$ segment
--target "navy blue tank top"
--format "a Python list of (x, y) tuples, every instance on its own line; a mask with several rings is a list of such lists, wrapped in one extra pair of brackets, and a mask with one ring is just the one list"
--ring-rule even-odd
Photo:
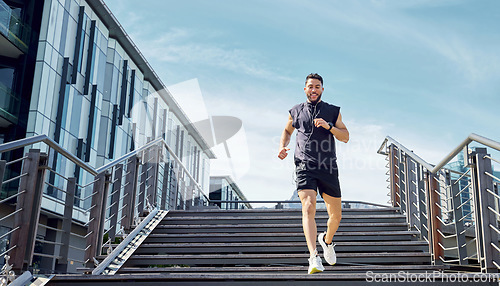
[(311, 168), (316, 168), (322, 170), (331, 169), (331, 165), (336, 163), (336, 157), (335, 140), (333, 134), (323, 127), (315, 127), (312, 120), (316, 118), (321, 118), (328, 122), (331, 122), (334, 126), (338, 118), (340, 111), (340, 107), (321, 101), (315, 105), (308, 102), (301, 103), (294, 106), (289, 111), (293, 121), (292, 126), (297, 129), (296, 142), (296, 147), (294, 156), (296, 166), (302, 162)]

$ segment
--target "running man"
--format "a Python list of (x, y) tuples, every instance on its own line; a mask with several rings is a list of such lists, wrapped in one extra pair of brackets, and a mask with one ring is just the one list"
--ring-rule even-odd
[(327, 263), (334, 265), (337, 261), (334, 247), (333, 238), (339, 226), (341, 218), (341, 193), (338, 175), (334, 136), (337, 140), (347, 143), (349, 139), (349, 133), (341, 118), (340, 107), (322, 101), (321, 97), (324, 90), (322, 77), (317, 73), (307, 75), (304, 90), (307, 98), (306, 102), (298, 104), (290, 109), (288, 121), (281, 137), (278, 157), (283, 160), (287, 156), (288, 146), (292, 134), (297, 128), (296, 143), (294, 158), (296, 167), (297, 189), (302, 205), (302, 219), (303, 229), (310, 255), (308, 273), (322, 272), (324, 268), (316, 248), (316, 241), (317, 229), (315, 220), (317, 191), (319, 191), (326, 205), (329, 218), (327, 222), (327, 231), (318, 235), (319, 242), (323, 249), (323, 254)]

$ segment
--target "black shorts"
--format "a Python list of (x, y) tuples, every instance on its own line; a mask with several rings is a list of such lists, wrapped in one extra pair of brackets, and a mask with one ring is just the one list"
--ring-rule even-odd
[(341, 196), (341, 192), (339, 180), (338, 175), (338, 170), (332, 170), (331, 172), (328, 170), (308, 170), (297, 165), (296, 170), (296, 175), (297, 191), (307, 189), (311, 189), (317, 192), (319, 191), (321, 197), (323, 197), (323, 192), (333, 197), (340, 198)]

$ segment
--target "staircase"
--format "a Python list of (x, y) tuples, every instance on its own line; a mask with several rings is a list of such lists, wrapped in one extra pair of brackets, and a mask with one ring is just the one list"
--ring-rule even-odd
[[(409, 231), (404, 215), (399, 214), (394, 207), (370, 209), (344, 209), (340, 228), (334, 238), (338, 260), (336, 266), (329, 266), (324, 262), (326, 272), (307, 275), (307, 260), (309, 256), (302, 230), (300, 210), (293, 209), (277, 210), (272, 209), (226, 210), (170, 211), (115, 275), (56, 275), (48, 285), (65, 285), (69, 284), (88, 285), (120, 285), (125, 282), (135, 285), (276, 285), (331, 284), (344, 285), (363, 285), (376, 274), (368, 273), (435, 273), (447, 270), (446, 266), (432, 266), (427, 242), (418, 240), (417, 232)], [(327, 215), (325, 210), (318, 210), (316, 217), (319, 232), (325, 231)]]

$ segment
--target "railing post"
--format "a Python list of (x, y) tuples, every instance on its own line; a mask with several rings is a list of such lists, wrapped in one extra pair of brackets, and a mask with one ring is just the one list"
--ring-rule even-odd
[(474, 203), (476, 218), (476, 240), (479, 258), (482, 270), (488, 272), (499, 272), (496, 265), (500, 265), (499, 253), (496, 248), (498, 248), (498, 234), (491, 229), (498, 227), (496, 215), (490, 209), (494, 209), (494, 198), (488, 191), (493, 192), (493, 180), (484, 173), (487, 172), (492, 174), (491, 159), (484, 157), (488, 155), (486, 148), (477, 148), (471, 153), (472, 165), (472, 182), (474, 193)]
[(62, 225), (62, 229), (63, 231), (61, 239), (62, 244), (60, 248), (60, 252), (61, 260), (57, 262), (56, 266), (56, 270), (64, 273), (67, 272), (70, 237), (72, 221), (72, 217), (74, 202), (75, 194), (77, 185), (76, 184), (76, 178), (68, 178), (67, 185), (64, 214)]
[(392, 143), (389, 148), (389, 159), (390, 165), (389, 163), (390, 173), (390, 182), (391, 198), (392, 206), (395, 207), (401, 207), (400, 189), (398, 185), (400, 181), (398, 175), (398, 169), (399, 163), (398, 165), (397, 150), (396, 148)]
[(168, 202), (168, 194), (169, 194), (168, 190), (169, 190), (171, 186), (170, 187), (169, 181), (170, 165), (168, 161), (165, 161), (164, 164), (162, 189), (161, 192), (161, 198), (160, 209), (165, 210), (169, 209)]
[(177, 202), (179, 194), (179, 192), (178, 171), (175, 166), (175, 161), (171, 161), (169, 164), (169, 191), (170, 189), (169, 198), (169, 203), (170, 209), (177, 209)]
[(186, 186), (186, 209), (191, 209), (193, 205), (193, 202), (194, 186), (191, 185), (193, 184), (188, 184), (190, 185)]
[(437, 179), (435, 175), (427, 171), (426, 174), (427, 179), (426, 182), (427, 205), (428, 211), (428, 222), (430, 235), (429, 236), (429, 240), (433, 261), (434, 264), (442, 264), (440, 257), (444, 258), (444, 251), (439, 244), (442, 243), (442, 238), (438, 231), (440, 227), (440, 222), (437, 217), (441, 217), (441, 211), (438, 205), (440, 198), (438, 194), (439, 186)]
[(406, 166), (406, 154), (403, 153), (403, 151), (399, 150), (398, 155), (399, 159), (398, 160), (399, 170), (398, 168), (399, 187), (399, 191), (401, 208), (401, 212), (406, 214), (407, 219), (407, 223), (409, 223), (408, 202), (408, 194), (406, 176), (407, 171)]
[(181, 168), (179, 168), (177, 175), (178, 188), (177, 193), (177, 201), (179, 202), (178, 209), (185, 210), (186, 202), (186, 185), (185, 181), (184, 174), (185, 171)]
[(405, 155), (405, 167), (406, 177), (405, 175), (407, 198), (407, 221), (409, 225), (409, 230), (414, 230), (418, 224), (418, 220), (416, 216), (418, 215), (417, 206), (418, 192), (416, 182), (415, 162), (409, 157)]
[(137, 178), (139, 162), (138, 163), (138, 158), (135, 156), (129, 159), (127, 166), (127, 170), (126, 181), (124, 189), (124, 193), (122, 218), (121, 224), (126, 232), (130, 233), (131, 226), (133, 222), (134, 217), (135, 205), (136, 189), (138, 178)]
[(422, 165), (417, 164), (417, 168), (418, 190), (419, 209), (420, 225), (419, 224), (420, 232), (420, 239), (426, 239), (430, 242), (429, 233), (429, 229), (428, 214), (429, 216), (428, 207), (428, 202), (426, 193), (425, 182), (424, 174)]
[(148, 199), (151, 205), (152, 206), (156, 205), (157, 201), (157, 187), (158, 171), (158, 167), (159, 155), (157, 145), (153, 146), (149, 149), (149, 155), (150, 161), (148, 169), (149, 169), (148, 176)]
[(461, 197), (459, 194), (460, 190), (459, 181), (450, 179), (452, 202), (454, 221), (456, 236), (457, 245), (458, 249), (459, 263), (461, 265), (468, 265), (468, 259), (465, 259), (467, 256), (466, 240), (465, 229), (464, 221), (462, 220), (463, 216), (462, 209), (458, 207), (462, 204)]
[(152, 188), (151, 193), (152, 197), (151, 200), (151, 204), (157, 206), (155, 207), (160, 207), (160, 202), (158, 200), (158, 187), (159, 169), (161, 158), (161, 149), (159, 145), (154, 145), (151, 149), (153, 161), (152, 162), (152, 171), (153, 173), (151, 177), (152, 183)]
[(108, 236), (113, 244), (117, 230), (118, 231), (117, 227), (119, 203), (120, 198), (121, 186), (123, 171), (123, 166), (124, 165), (120, 164), (115, 167), (114, 174), (114, 181), (112, 190), (111, 203), (112, 205), (110, 209), (110, 229), (113, 228), (115, 229), (109, 231)]
[(141, 167), (141, 169), (140, 167), (141, 173), (137, 175), (140, 177), (139, 186), (139, 192), (136, 205), (133, 207), (137, 206), (137, 215), (139, 216), (143, 216), (144, 204), (144, 202), (146, 195), (147, 168), (148, 164), (146, 159), (145, 151), (143, 151), (143, 155), (140, 163)]
[(6, 167), (6, 161), (4, 160), (0, 160), (0, 186), (2, 186), (4, 176)]
[(89, 219), (88, 236), (86, 242), (88, 248), (87, 249), (85, 255), (85, 260), (87, 263), (87, 267), (92, 267), (94, 262), (93, 259), (99, 255), (100, 255), (101, 248), (103, 241), (103, 233), (105, 217), (106, 201), (108, 193), (110, 175), (104, 172), (97, 175), (93, 190), (92, 203)]
[(12, 232), (11, 241), (17, 245), (12, 251), (10, 255), (13, 266), (13, 270), (19, 273), (27, 268), (32, 262), (36, 236), (37, 232), (40, 212), (44, 180), (45, 176), (45, 168), (40, 168), (40, 166), (46, 166), (47, 162), (47, 155), (40, 154), (40, 150), (32, 149), (27, 154), (27, 158), (24, 160), (21, 174), (27, 174), (21, 178), (19, 185), (19, 192), (24, 192), (17, 197), (16, 211), (22, 209), (14, 218), (14, 228), (19, 227), (18, 231)]

